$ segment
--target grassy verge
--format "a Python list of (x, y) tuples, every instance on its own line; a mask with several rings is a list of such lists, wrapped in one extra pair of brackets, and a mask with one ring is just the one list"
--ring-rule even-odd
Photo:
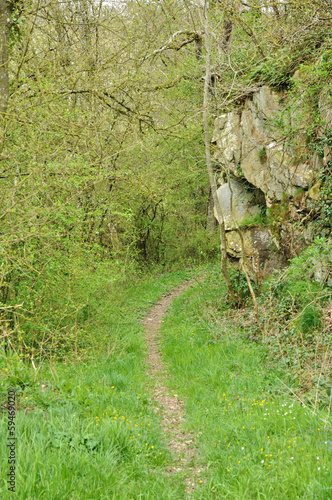
[(172, 375), (169, 383), (187, 403), (187, 428), (196, 434), (201, 463), (207, 465), (205, 482), (200, 485), (195, 498), (264, 499), (287, 499), (308, 498), (325, 500), (332, 497), (332, 475), (331, 471), (332, 443), (331, 427), (327, 422), (326, 413), (317, 411), (313, 413), (292, 396), (281, 381), (283, 372), (268, 354), (267, 348), (245, 338), (232, 319), (233, 312), (225, 307), (226, 295), (219, 272), (212, 270), (206, 274), (205, 279), (175, 300), (163, 325), (163, 348), (166, 362)]
[(2, 499), (12, 498), (13, 494), (7, 490), (7, 475), (9, 471), (7, 441), (7, 387), (15, 387), (17, 399), (16, 430), (16, 498), (32, 500), (42, 498), (49, 499), (130, 499), (135, 498), (154, 499), (158, 498), (173, 499), (181, 498), (184, 487), (178, 481), (162, 474), (170, 458), (160, 428), (158, 418), (152, 410), (145, 368), (146, 349), (140, 318), (164, 293), (188, 277), (188, 273), (180, 272), (111, 285), (104, 276), (99, 290), (93, 282), (85, 284), (94, 292), (89, 300), (84, 328), (89, 336), (96, 338), (95, 349), (78, 361), (74, 355), (72, 361), (35, 364), (36, 370), (13, 354), (9, 356), (2, 351), (0, 360), (1, 386), (0, 449), (0, 495)]

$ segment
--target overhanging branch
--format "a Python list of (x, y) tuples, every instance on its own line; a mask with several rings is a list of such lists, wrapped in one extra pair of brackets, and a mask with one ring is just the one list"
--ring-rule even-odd
[[(155, 56), (167, 50), (173, 50), (178, 51), (184, 46), (194, 42), (201, 42), (203, 36), (201, 32), (183, 30), (174, 33), (167, 41), (163, 46), (144, 57), (143, 61)], [(176, 39), (180, 36), (184, 36), (188, 37), (186, 39), (176, 43)]]

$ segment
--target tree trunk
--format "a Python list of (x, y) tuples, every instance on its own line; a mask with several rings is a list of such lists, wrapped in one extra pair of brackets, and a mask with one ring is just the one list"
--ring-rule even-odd
[(4, 117), (7, 110), (9, 94), (9, 76), (8, 72), (9, 46), (9, 37), (11, 22), (11, 10), (10, 3), (5, 0), (0, 0), (0, 132), (1, 130), (1, 123)]
[(280, 17), (280, 12), (277, 4), (273, 1), (272, 3), (272, 7), (276, 17), (278, 20)]
[(219, 2), (222, 6), (224, 19), (223, 24), (223, 30), (222, 37), (220, 42), (220, 46), (223, 51), (227, 54), (229, 54), (233, 36), (234, 28), (234, 15), (236, 7), (233, 1), (227, 2), (223, 2), (219, 0)]
[(202, 40), (201, 36), (197, 36), (199, 37), (195, 38), (195, 50), (196, 60), (200, 61), (202, 58)]
[(226, 19), (224, 20), (223, 33), (223, 37), (221, 42), (221, 46), (227, 55), (228, 54), (230, 49), (231, 44), (233, 35), (234, 25), (233, 21), (230, 19)]
[(204, 23), (205, 39), (206, 61), (206, 71), (204, 87), (203, 112), (204, 129), (205, 137), (205, 143), (206, 161), (210, 184), (214, 205), (216, 208), (220, 231), (221, 261), (221, 270), (226, 282), (228, 290), (232, 300), (235, 300), (235, 295), (230, 281), (230, 277), (227, 268), (226, 237), (224, 220), (217, 194), (217, 187), (211, 161), (209, 125), (209, 109), (208, 104), (209, 90), (211, 79), (210, 50), (209, 25), (208, 20), (208, 14), (209, 2), (205, 0), (204, 11)]
[(214, 204), (211, 190), (210, 188), (209, 195), (209, 196), (207, 208), (207, 214), (206, 227), (207, 233), (210, 237), (213, 234), (216, 226), (216, 221), (214, 213)]

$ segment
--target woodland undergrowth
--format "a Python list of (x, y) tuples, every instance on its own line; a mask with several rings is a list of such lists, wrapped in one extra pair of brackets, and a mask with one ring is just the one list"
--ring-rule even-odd
[(332, 322), (332, 283), (331, 279), (332, 261), (330, 246), (325, 238), (317, 238), (315, 242), (297, 257), (291, 260), (289, 267), (277, 272), (260, 287), (255, 286), (258, 297), (260, 317), (262, 328), (258, 327), (254, 313), (250, 304), (249, 293), (245, 279), (236, 269), (231, 271), (233, 283), (239, 298), (238, 306), (221, 315), (216, 304), (207, 307), (203, 314), (227, 330), (235, 325), (242, 336), (250, 341), (266, 346), (269, 352), (269, 363), (273, 366), (277, 362), (281, 370), (285, 386), (303, 402), (314, 410), (325, 407), (330, 414), (332, 407), (332, 371), (331, 344)]

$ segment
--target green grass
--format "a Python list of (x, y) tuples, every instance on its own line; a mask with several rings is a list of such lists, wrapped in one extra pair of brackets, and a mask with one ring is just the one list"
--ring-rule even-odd
[(254, 342), (247, 341), (241, 333), (232, 327), (231, 312), (226, 309), (226, 295), (219, 272), (210, 270), (203, 280), (174, 301), (163, 324), (163, 347), (166, 362), (172, 375), (169, 384), (186, 401), (187, 415), (187, 429), (196, 434), (199, 456), (199, 462), (206, 465), (205, 482), (200, 486), (194, 498), (265, 499), (292, 499), (305, 498), (326, 500), (332, 497), (332, 439), (331, 426), (324, 423), (325, 413), (314, 414), (291, 395), (280, 380), (282, 372), (269, 356), (266, 348)]
[(38, 373), (14, 355), (0, 358), (2, 415), (0, 421), (0, 495), (2, 499), (13, 498), (13, 493), (7, 491), (6, 475), (8, 471), (6, 440), (7, 433), (6, 388), (15, 385), (17, 393), (16, 438), (16, 498), (32, 500), (41, 498), (50, 499), (154, 499), (158, 498), (177, 499), (182, 497), (184, 488), (179, 479), (164, 475), (165, 467), (171, 460), (158, 418), (153, 411), (145, 368), (146, 347), (140, 320), (147, 310), (166, 292), (188, 277), (185, 271), (124, 283), (107, 285), (104, 281), (101, 291), (95, 290), (95, 295), (89, 306), (94, 312), (87, 320), (85, 328), (98, 337), (98, 344), (104, 335), (104, 348), (97, 351), (98, 356), (94, 359), (93, 353), (79, 362), (53, 363), (52, 368), (48, 365), (36, 366)]
[[(331, 351), (332, 329), (328, 318), (332, 296), (332, 287), (328, 280), (332, 259), (331, 247), (325, 238), (317, 238), (314, 243), (310, 246), (297, 257), (291, 260), (289, 267), (281, 273), (277, 273), (268, 280), (264, 285), (258, 300), (261, 318), (266, 333), (265, 338), (265, 345), (274, 358), (274, 362), (279, 364), (283, 371), (283, 376), (296, 383), (296, 392), (310, 407), (322, 409), (331, 407), (332, 402), (331, 393), (332, 382), (329, 355)], [(245, 332), (248, 336), (256, 335), (254, 323), (247, 322)]]
[[(80, 324), (90, 337), (96, 339), (94, 349), (69, 361), (36, 364), (37, 371), (16, 356), (0, 353), (1, 393), (0, 444), (0, 496), (5, 499), (13, 498), (13, 494), (7, 491), (6, 476), (8, 472), (6, 391), (9, 386), (15, 385), (17, 392), (16, 438), (16, 498), (29, 500), (42, 499), (100, 500), (105, 499), (188, 499), (183, 482), (186, 472), (169, 476), (165, 472), (174, 461), (167, 448), (168, 436), (162, 433), (160, 417), (155, 414), (145, 364), (146, 348), (140, 319), (161, 296), (194, 273), (179, 272), (113, 283), (105, 278), (94, 288)], [(332, 498), (331, 462), (332, 454), (331, 426), (324, 424), (325, 413), (313, 414), (292, 397), (280, 380), (284, 374), (279, 365), (274, 366), (265, 347), (246, 340), (230, 317), (234, 312), (227, 308), (225, 291), (220, 273), (215, 267), (194, 271), (203, 278), (175, 300), (166, 317), (162, 328), (164, 357), (171, 375), (167, 382), (186, 402), (186, 427), (197, 436), (198, 462), (202, 469), (193, 498), (265, 499)]]

